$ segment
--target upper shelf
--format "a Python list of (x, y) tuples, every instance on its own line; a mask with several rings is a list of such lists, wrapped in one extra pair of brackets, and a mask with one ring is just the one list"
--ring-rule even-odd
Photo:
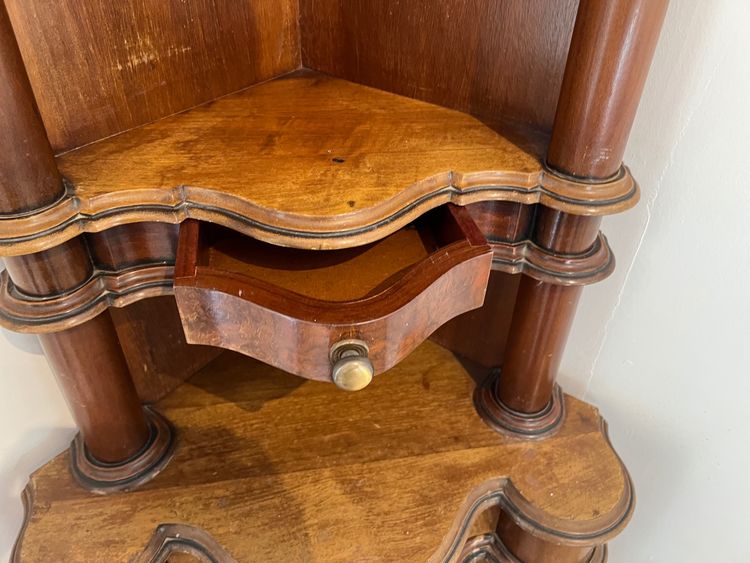
[(609, 182), (592, 184), (546, 172), (539, 157), (470, 115), (308, 71), (299, 71), (58, 156), (58, 167), (69, 184), (66, 196), (46, 209), (0, 219), (1, 254), (14, 255), (44, 250), (84, 232), (97, 232), (120, 224), (144, 221), (179, 222), (188, 217), (215, 222), (272, 243), (310, 249), (342, 248), (368, 243), (388, 235), (424, 212), (449, 201), (461, 205), (484, 200), (509, 200), (527, 204), (538, 203), (576, 214), (605, 214), (631, 207), (637, 198), (637, 188), (626, 169)]

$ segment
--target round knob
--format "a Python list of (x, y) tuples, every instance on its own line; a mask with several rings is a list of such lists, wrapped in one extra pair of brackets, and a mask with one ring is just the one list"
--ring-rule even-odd
[(368, 358), (368, 346), (361, 340), (349, 339), (340, 341), (332, 346), (330, 354), (332, 364), (332, 379), (339, 388), (349, 391), (358, 391), (367, 386), (372, 380), (374, 373), (373, 365)]

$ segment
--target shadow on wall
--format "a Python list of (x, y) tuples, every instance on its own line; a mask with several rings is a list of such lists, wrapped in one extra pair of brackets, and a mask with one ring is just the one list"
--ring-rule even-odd
[[(33, 334), (23, 334), (11, 332), (4, 329), (0, 329), (0, 333), (2, 337), (11, 347), (16, 349), (24, 353), (42, 356), (43, 352), (37, 336)], [(0, 366), (2, 366), (2, 361), (0, 361)]]
[(24, 511), (21, 499), (21, 492), (27, 484), (29, 476), (44, 463), (67, 447), (76, 432), (71, 417), (44, 358), (37, 336), (32, 334), (18, 334), (0, 328), (0, 561), (7, 561), (23, 521)]
[(641, 188), (641, 201), (634, 209), (605, 218), (602, 229), (608, 238), (617, 260), (617, 268), (608, 280), (585, 288), (576, 316), (561, 367), (560, 383), (566, 391), (587, 401), (591, 381), (595, 375), (607, 376), (597, 372), (597, 361), (607, 339), (608, 326), (619, 307), (621, 296), (649, 225), (653, 207), (662, 185), (662, 180), (673, 163), (673, 154), (693, 113), (699, 103), (703, 89), (700, 83), (700, 63), (707, 44), (718, 34), (718, 15), (721, 11), (721, 2), (671, 2), (630, 138), (625, 158)]

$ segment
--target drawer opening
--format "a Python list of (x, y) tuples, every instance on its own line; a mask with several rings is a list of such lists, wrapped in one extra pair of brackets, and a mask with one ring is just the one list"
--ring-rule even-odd
[[(481, 234), (471, 222), (468, 226), (459, 224), (464, 219), (461, 207), (455, 214), (443, 206), (428, 213), (407, 226), (376, 242), (352, 248), (329, 250), (310, 250), (278, 246), (242, 235), (228, 228), (208, 223), (197, 224), (198, 246), (202, 252), (185, 266), (260, 280), (305, 297), (330, 302), (349, 302), (374, 296), (392, 286), (396, 281), (412, 272), (416, 264), (429, 259), (431, 255), (450, 245), (464, 243), (470, 238), (470, 244), (478, 246), (487, 244)], [(191, 273), (178, 272), (178, 278)]]

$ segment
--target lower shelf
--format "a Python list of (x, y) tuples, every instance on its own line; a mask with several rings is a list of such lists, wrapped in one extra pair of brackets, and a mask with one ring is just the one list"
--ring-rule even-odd
[(557, 435), (534, 443), (499, 435), (483, 424), (472, 404), (473, 379), (451, 353), (429, 341), (361, 393), (346, 393), (329, 384), (299, 379), (242, 356), (225, 353), (155, 406), (178, 428), (178, 445), (174, 461), (153, 481), (131, 493), (97, 497), (78, 487), (68, 471), (68, 453), (61, 454), (35, 473), (26, 489), (27, 521), (16, 548), (15, 561), (164, 561), (165, 550), (182, 551), (196, 561), (393, 562), (456, 561), (462, 556), (474, 521), (498, 505), (522, 532), (549, 543), (579, 548), (600, 546), (623, 529), (632, 510), (633, 498), (629, 477), (607, 440), (603, 421), (593, 407), (566, 396), (567, 418)]

